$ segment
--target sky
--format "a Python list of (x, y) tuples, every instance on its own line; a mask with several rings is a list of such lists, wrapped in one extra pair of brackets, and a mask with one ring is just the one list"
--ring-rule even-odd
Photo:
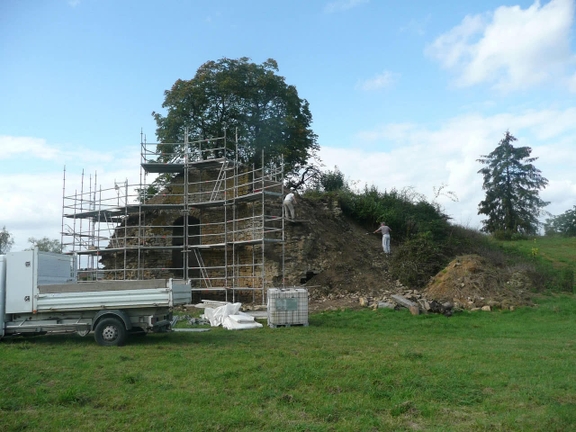
[(550, 203), (546, 210), (556, 216), (576, 206), (576, 46), (574, 39), (576, 0), (435, 0), (243, 0), (47, 0), (39, 1), (0, 0), (0, 5), (0, 229), (5, 226), (15, 241), (12, 252), (30, 247), (29, 237), (59, 239), (63, 228), (63, 195), (122, 184), (138, 185), (142, 180), (140, 165), (141, 136), (149, 143), (156, 142), (153, 111), (163, 113), (164, 92), (178, 79), (192, 79), (200, 65), (214, 59), (247, 57), (259, 64), (271, 58), (278, 62), (279, 74), (309, 102), (322, 161), (326, 170), (338, 168), (355, 188), (374, 185), (381, 191), (404, 190), (438, 203), (456, 224), (479, 229), (484, 216), (476, 214), (484, 193), (477, 159), (495, 149), (507, 130), (518, 139), (514, 146), (530, 146), (535, 163), (549, 183), (539, 196)]

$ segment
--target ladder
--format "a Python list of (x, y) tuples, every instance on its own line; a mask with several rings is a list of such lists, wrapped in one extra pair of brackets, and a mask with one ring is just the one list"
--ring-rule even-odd
[(197, 261), (201, 275), (202, 280), (203, 280), (206, 285), (207, 288), (212, 288), (212, 285), (210, 280), (208, 276), (207, 270), (199, 250), (196, 248), (194, 248), (193, 251)]
[(228, 164), (228, 161), (224, 161), (221, 166), (219, 174), (210, 197), (210, 201), (214, 201), (218, 198), (218, 193), (221, 192), (222, 185), (224, 180), (225, 180), (225, 175)]

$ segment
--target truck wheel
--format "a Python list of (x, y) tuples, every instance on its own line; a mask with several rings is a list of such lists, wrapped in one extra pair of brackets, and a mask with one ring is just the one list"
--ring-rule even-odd
[(97, 343), (102, 346), (122, 346), (126, 341), (127, 333), (123, 322), (115, 318), (104, 318), (96, 326), (94, 336)]

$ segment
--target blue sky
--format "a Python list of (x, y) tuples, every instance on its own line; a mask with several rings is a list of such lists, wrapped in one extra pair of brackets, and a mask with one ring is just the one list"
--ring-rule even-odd
[[(60, 238), (64, 165), (67, 192), (81, 187), (82, 170), (105, 188), (119, 181), (139, 182), (140, 130), (154, 143), (155, 124), (150, 113), (162, 110), (163, 94), (178, 79), (190, 79), (206, 60), (246, 57), (259, 64), (271, 57), (279, 63), (279, 73), (310, 103), (314, 131), (318, 134), (322, 160), (328, 170), (336, 166), (356, 185), (374, 184), (382, 190), (410, 188), (439, 202), (456, 223), (479, 228), (478, 204), (484, 197), (477, 158), (493, 150), (507, 129), (518, 138), (517, 146), (531, 146), (539, 168), (550, 183), (540, 196), (552, 203), (546, 210), (558, 215), (576, 205), (576, 47), (573, 36), (576, 0), (500, 1), (415, 0), (408, 2), (376, 0), (192, 0), (188, 1), (108, 0), (56, 0), (34, 1), (2, 0), (0, 4), (0, 226), (6, 226), (16, 240), (13, 250), (26, 249), (28, 237)], [(441, 187), (459, 197), (457, 203), (433, 191)]]

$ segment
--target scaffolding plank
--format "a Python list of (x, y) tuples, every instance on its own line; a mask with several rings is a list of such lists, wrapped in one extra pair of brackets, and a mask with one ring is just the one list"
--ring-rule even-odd
[(230, 242), (230, 244), (239, 245), (237, 246), (248, 245), (254, 245), (263, 243), (281, 243), (282, 241), (281, 239), (277, 239), (266, 238), (262, 239), (246, 240), (240, 241)]
[(135, 251), (139, 250), (143, 252), (149, 250), (181, 250), (183, 245), (168, 245), (164, 246), (160, 245), (158, 246), (133, 246), (119, 247), (105, 248), (74, 251), (72, 252), (81, 255), (99, 255), (116, 252), (131, 251)]
[(121, 222), (122, 220), (121, 216), (137, 213), (148, 210), (171, 210), (183, 208), (183, 204), (148, 203), (143, 203), (139, 204), (134, 204), (116, 208), (101, 210), (95, 210), (64, 214), (64, 218), (81, 219), (86, 219), (91, 218), (97, 222)]
[(217, 207), (223, 206), (227, 202), (224, 200), (213, 200), (215, 201), (210, 201), (198, 202), (190, 203), (190, 207), (200, 208)]
[(184, 163), (168, 163), (150, 162), (148, 163), (142, 163), (141, 165), (144, 170), (148, 173), (183, 173), (185, 165)]
[[(214, 243), (216, 244), (212, 244), (194, 245), (189, 245), (189, 248), (192, 249), (202, 249), (219, 248), (223, 247), (227, 244), (225, 243)], [(180, 248), (182, 247), (181, 245)]]
[(151, 203), (144, 203), (127, 207), (131, 211), (136, 211), (136, 212), (148, 210), (171, 210), (184, 209), (184, 204), (181, 203), (177, 204), (152, 203)]
[(64, 214), (64, 217), (69, 218), (85, 219), (86, 218), (96, 218), (98, 221), (103, 220), (105, 221), (125, 214), (125, 210), (115, 209), (110, 210), (97, 210), (85, 211), (74, 213)]

